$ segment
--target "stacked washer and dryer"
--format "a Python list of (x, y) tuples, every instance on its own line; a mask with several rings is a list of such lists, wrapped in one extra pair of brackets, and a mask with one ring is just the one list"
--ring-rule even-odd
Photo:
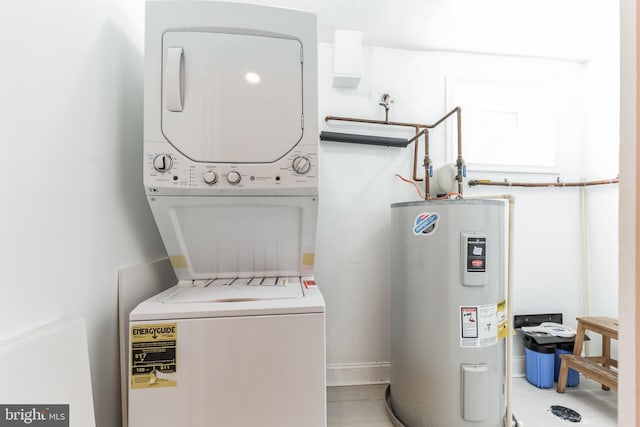
[[(183, 426), (187, 427), (232, 426), (326, 427), (325, 334), (325, 302), (313, 279), (318, 196), (317, 20), (314, 14), (262, 6), (208, 1), (160, 1), (146, 3), (144, 115), (144, 184), (146, 195), (179, 283), (142, 303), (130, 313), (130, 338), (128, 427)], [(497, 201), (461, 200), (431, 201), (392, 204), (391, 384), (387, 406), (394, 426), (505, 426), (505, 348), (502, 340), (508, 335), (504, 288), (506, 272), (505, 204)]]
[(176, 286), (138, 305), (130, 314), (129, 427), (172, 426), (231, 426), (326, 427), (325, 354), (325, 304), (312, 276), (318, 201), (317, 20), (311, 13), (229, 2), (147, 2), (146, 11), (144, 113), (144, 185), (148, 201), (179, 282)]

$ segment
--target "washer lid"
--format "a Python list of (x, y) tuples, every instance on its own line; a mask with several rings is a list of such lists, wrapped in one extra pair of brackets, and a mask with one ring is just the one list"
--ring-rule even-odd
[[(130, 313), (129, 321), (166, 321), (172, 319), (201, 319), (246, 316), (263, 316), (301, 314), (325, 314), (325, 303), (319, 288), (315, 286), (302, 287), (298, 286), (302, 293), (303, 297), (270, 299), (230, 301), (223, 302), (219, 301), (213, 302), (206, 301), (196, 302), (195, 294), (199, 291), (206, 291), (202, 294), (207, 294), (206, 288), (182, 288), (175, 286), (161, 293), (156, 295), (141, 303)], [(176, 295), (171, 304), (165, 301), (173, 295)], [(193, 302), (176, 302), (183, 296), (183, 300)]]
[(300, 298), (304, 297), (299, 277), (291, 277), (289, 278), (254, 278), (221, 280), (217, 279), (205, 287), (176, 288), (176, 292), (165, 298), (162, 302), (171, 304), (213, 302), (240, 302)]
[(299, 40), (266, 36), (212, 32), (169, 31), (163, 34), (162, 103), (162, 133), (175, 148), (194, 161), (228, 163), (271, 163), (285, 155), (301, 140), (303, 122), (302, 99), (303, 82), (302, 69), (302, 45)]

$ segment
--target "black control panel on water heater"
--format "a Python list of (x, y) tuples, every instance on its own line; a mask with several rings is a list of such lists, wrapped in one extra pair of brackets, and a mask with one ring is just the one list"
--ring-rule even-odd
[(467, 272), (486, 272), (486, 238), (482, 237), (477, 238), (471, 238), (467, 239)]
[(484, 286), (488, 284), (487, 263), (487, 236), (485, 233), (473, 232), (463, 232), (461, 235), (461, 284), (465, 286)]

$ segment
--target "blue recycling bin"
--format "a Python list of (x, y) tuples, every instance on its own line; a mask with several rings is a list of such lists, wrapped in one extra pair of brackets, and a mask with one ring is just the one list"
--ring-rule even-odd
[(539, 388), (552, 388), (554, 385), (554, 362), (556, 346), (555, 344), (540, 345), (531, 337), (525, 335), (524, 339), (526, 370), (526, 377), (528, 382)]

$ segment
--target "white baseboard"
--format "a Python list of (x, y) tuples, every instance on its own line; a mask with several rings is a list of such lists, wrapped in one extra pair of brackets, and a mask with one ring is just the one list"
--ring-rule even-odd
[[(390, 379), (390, 362), (372, 362), (370, 363), (360, 363), (328, 364), (326, 370), (327, 382), (327, 386), (342, 386), (363, 385), (388, 383)], [(525, 360), (525, 356), (514, 356), (512, 363), (512, 377), (524, 377), (526, 372)]]
[(514, 356), (512, 359), (512, 377), (524, 377), (526, 374), (526, 367), (525, 356)]
[(356, 363), (334, 364), (329, 364), (326, 369), (327, 381), (327, 386), (344, 386), (389, 383), (390, 374), (389, 370), (390, 368), (390, 362), (372, 362), (370, 363)]

